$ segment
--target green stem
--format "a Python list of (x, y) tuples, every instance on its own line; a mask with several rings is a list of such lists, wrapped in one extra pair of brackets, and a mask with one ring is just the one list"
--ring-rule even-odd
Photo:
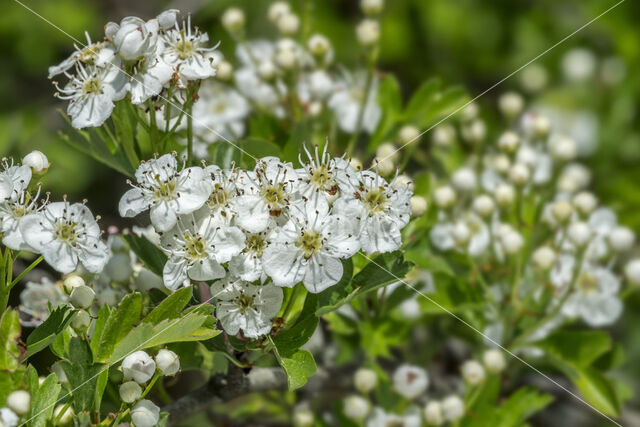
[[(150, 99), (148, 100), (149, 116), (150, 120), (149, 131), (149, 136), (151, 144), (152, 150), (156, 153), (158, 152), (158, 148), (156, 138), (157, 132), (157, 128), (155, 111), (155, 107), (152, 100)], [(163, 153), (158, 153), (161, 154)]]
[(192, 164), (193, 154), (193, 128), (192, 105), (194, 105), (190, 102), (188, 106), (187, 123), (187, 163), (189, 166)]
[(71, 405), (71, 400), (67, 401), (59, 412), (57, 416), (55, 417), (53, 421), (53, 425), (58, 425), (58, 424), (67, 411)]
[[(34, 268), (43, 260), (43, 256), (41, 255), (26, 268), (24, 269), (22, 273), (15, 278), (10, 284), (8, 287), (9, 292), (26, 274), (27, 274)], [(11, 277), (9, 277), (10, 281)]]
[(297, 298), (300, 292), (300, 283), (293, 288), (293, 291), (288, 301), (282, 316), (281, 317), (286, 320), (287, 317), (292, 309)]

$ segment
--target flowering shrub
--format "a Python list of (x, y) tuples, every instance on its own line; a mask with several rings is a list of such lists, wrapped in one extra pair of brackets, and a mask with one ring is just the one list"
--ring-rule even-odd
[[(492, 419), (505, 426), (520, 425), (555, 399), (550, 391), (525, 377), (522, 367), (610, 420), (618, 416), (628, 394), (623, 383), (607, 374), (623, 357), (605, 328), (621, 317), (624, 297), (640, 283), (640, 261), (628, 259), (636, 237), (589, 191), (590, 171), (578, 162), (578, 146), (515, 93), (507, 93), (498, 102), (506, 129), (487, 129), (476, 103), (469, 103), (463, 92), (430, 79), (404, 102), (396, 77), (377, 71), (382, 0), (363, 0), (360, 5), (366, 17), (355, 30), (365, 64), (352, 70), (335, 62), (332, 42), (326, 35), (309, 33), (287, 2), (272, 2), (267, 15), (279, 33), (278, 40), (248, 37), (243, 10), (227, 9), (221, 21), (237, 46), (220, 46), (174, 9), (147, 20), (132, 16), (106, 24), (102, 41), (76, 45), (75, 53), (49, 70), (49, 78), (65, 76), (66, 84), (54, 83), (57, 98), (67, 101), (65, 141), (124, 175), (129, 188), (119, 196), (118, 211), (126, 228), (108, 224), (106, 240), (88, 201), (55, 200), (42, 190), (41, 178), (50, 167), (47, 156), (37, 150), (19, 160), (3, 159), (0, 175), (1, 263), (0, 425), (166, 425), (208, 406), (214, 415), (224, 411), (213, 400), (229, 401), (249, 393), (295, 391), (261, 412), (295, 425), (472, 425)], [(242, 399), (233, 415), (250, 424), (256, 418), (254, 396)], [(165, 390), (188, 377), (205, 385), (176, 395)], [(10, 291), (21, 283), (20, 305), (11, 308)], [(433, 129), (429, 149), (419, 147), (425, 129)], [(571, 381), (574, 392), (553, 379), (561, 374)], [(442, 363), (456, 361), (453, 371)]]

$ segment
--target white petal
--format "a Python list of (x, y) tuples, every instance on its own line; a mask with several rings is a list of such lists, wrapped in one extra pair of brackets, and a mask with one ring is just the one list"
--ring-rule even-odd
[(301, 281), (305, 273), (305, 268), (302, 263), (304, 259), (299, 251), (295, 248), (271, 245), (265, 249), (263, 256), (263, 267), (266, 274), (270, 276), (274, 283), (279, 286), (293, 287), (297, 283)]
[(142, 190), (138, 188), (132, 188), (125, 193), (122, 197), (119, 202), (119, 212), (122, 217), (133, 217), (147, 209), (148, 209), (149, 205), (148, 201), (145, 199), (144, 194)]
[(238, 227), (223, 227), (217, 231), (214, 241), (215, 248), (214, 249), (215, 256), (219, 263), (223, 263), (228, 262), (234, 256), (240, 253), (245, 248), (245, 235)]
[(102, 241), (98, 240), (94, 242), (87, 244), (85, 248), (78, 252), (79, 260), (88, 271), (94, 273), (100, 273), (109, 259), (108, 255), (109, 253), (107, 246)]
[(342, 277), (343, 273), (343, 266), (339, 259), (323, 255), (315, 255), (310, 261), (307, 267), (303, 282), (308, 291), (312, 293), (318, 293), (331, 286), (336, 284)]
[(76, 253), (72, 247), (57, 240), (54, 240), (43, 248), (42, 254), (46, 262), (59, 272), (66, 274), (73, 272), (77, 268), (78, 258)]
[(150, 213), (151, 222), (157, 230), (159, 232), (164, 232), (169, 230), (175, 225), (177, 221), (177, 217), (176, 213), (172, 208), (168, 202), (161, 202), (151, 208)]
[(237, 220), (238, 225), (249, 232), (256, 233), (263, 231), (268, 226), (270, 217), (268, 209), (262, 198), (256, 195), (244, 195), (234, 199), (234, 210), (238, 213)]
[(175, 257), (171, 257), (165, 264), (163, 270), (163, 279), (164, 285), (168, 288), (172, 290), (176, 290), (184, 285), (185, 281), (187, 281), (186, 262), (182, 259)]
[(199, 281), (206, 281), (221, 278), (227, 274), (225, 270), (213, 257), (195, 261), (188, 271), (188, 275), (191, 279)]

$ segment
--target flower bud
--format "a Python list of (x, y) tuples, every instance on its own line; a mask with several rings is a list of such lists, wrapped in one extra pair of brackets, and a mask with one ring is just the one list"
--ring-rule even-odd
[(245, 17), (244, 13), (241, 9), (234, 7), (229, 7), (223, 14), (221, 20), (223, 26), (228, 32), (232, 33), (236, 33), (244, 28), (245, 22)]
[(417, 195), (411, 197), (410, 201), (411, 209), (411, 215), (414, 217), (418, 217), (424, 215), (428, 207), (426, 199), (424, 197)]
[(578, 247), (582, 247), (589, 243), (592, 235), (591, 229), (587, 223), (583, 222), (575, 222), (570, 224), (567, 231), (569, 239)]
[(625, 267), (625, 276), (630, 283), (634, 285), (640, 285), (640, 259), (636, 259), (629, 261)]
[(114, 253), (109, 259), (103, 270), (103, 273), (114, 282), (124, 282), (129, 280), (133, 274), (133, 266), (131, 256), (129, 253)]
[(405, 364), (397, 368), (393, 375), (393, 386), (397, 393), (409, 399), (415, 399), (424, 393), (428, 386), (429, 382), (427, 372), (422, 368)]
[(471, 231), (468, 226), (464, 221), (457, 221), (454, 226), (451, 232), (454, 239), (458, 245), (462, 246), (466, 245), (471, 237)]
[(535, 63), (529, 65), (522, 71), (521, 76), (521, 84), (525, 90), (531, 93), (537, 92), (543, 89), (547, 85), (548, 79), (548, 75), (546, 69), (542, 65)]
[(476, 197), (473, 201), (472, 206), (475, 212), (481, 216), (486, 217), (490, 215), (494, 212), (495, 208), (495, 204), (492, 198), (487, 195), (483, 194)]
[(473, 191), (476, 187), (477, 183), (477, 178), (475, 173), (472, 169), (467, 167), (464, 167), (457, 170), (453, 175), (451, 180), (453, 185), (455, 189), (461, 192), (469, 192)]
[(556, 254), (554, 250), (546, 246), (543, 246), (535, 250), (532, 256), (534, 264), (539, 268), (545, 271), (549, 270), (555, 262), (556, 258)]
[(635, 236), (633, 232), (628, 228), (620, 226), (616, 226), (610, 233), (608, 237), (611, 247), (614, 251), (618, 252), (622, 252), (629, 251), (632, 247), (635, 241)]
[(542, 115), (537, 115), (534, 119), (532, 124), (532, 128), (533, 136), (541, 139), (547, 137), (551, 129), (551, 123), (550, 119), (546, 116)]
[(363, 169), (363, 165), (361, 161), (359, 159), (355, 158), (350, 158), (348, 163), (350, 167), (357, 171), (359, 171)]
[(180, 367), (180, 363), (178, 355), (174, 352), (166, 349), (160, 349), (155, 358), (156, 363), (158, 368), (164, 375), (169, 376), (175, 375), (179, 371)]
[(224, 81), (230, 81), (233, 76), (233, 68), (232, 64), (225, 60), (222, 60), (217, 66), (216, 77), (221, 80)]
[(551, 208), (551, 213), (554, 219), (559, 222), (562, 223), (566, 222), (571, 216), (573, 213), (573, 209), (571, 204), (565, 201), (560, 200), (554, 203)]
[[(72, 407), (65, 407), (64, 403), (56, 406), (53, 412), (53, 419), (58, 419), (55, 425), (59, 426), (63, 426), (68, 425), (72, 421), (75, 414)], [(61, 412), (64, 410), (64, 413)]]
[(63, 384), (68, 383), (68, 379), (62, 367), (60, 362), (55, 362), (51, 367), (52, 372), (53, 372), (57, 375), (58, 379), (59, 382)]
[(78, 310), (74, 315), (71, 324), (74, 329), (82, 331), (89, 327), (91, 322), (91, 318), (88, 313), (84, 310)]
[(64, 279), (63, 284), (65, 291), (70, 295), (74, 288), (82, 286), (85, 286), (85, 282), (80, 276), (74, 275), (70, 275)]
[(518, 253), (522, 248), (524, 244), (524, 241), (520, 233), (519, 233), (514, 230), (510, 230), (510, 231), (501, 235), (501, 239), (505, 252), (510, 255)]
[(399, 139), (402, 144), (408, 144), (413, 142), (417, 140), (421, 135), (420, 131), (417, 127), (410, 125), (404, 125), (399, 131), (398, 135)]
[(485, 351), (483, 355), (483, 362), (487, 370), (491, 373), (498, 373), (504, 370), (506, 366), (506, 361), (502, 351), (498, 349), (490, 349)]
[(582, 189), (588, 185), (591, 179), (591, 173), (585, 166), (578, 164), (569, 164), (562, 172), (557, 185), (559, 190), (562, 192), (572, 193)]
[(34, 174), (44, 174), (50, 166), (49, 162), (46, 156), (41, 151), (35, 150), (25, 156), (22, 163), (26, 166), (29, 166)]
[(520, 144), (520, 138), (518, 134), (512, 131), (508, 131), (503, 133), (498, 140), (498, 146), (506, 152), (510, 153), (514, 153), (518, 148)]
[(460, 397), (454, 394), (452, 394), (443, 399), (442, 403), (442, 407), (444, 418), (448, 421), (455, 421), (461, 418), (464, 414), (464, 403)]
[(576, 208), (581, 214), (586, 215), (590, 214), (597, 206), (597, 199), (591, 192), (584, 191), (577, 194), (573, 199), (573, 204)]
[(479, 112), (479, 108), (477, 104), (475, 102), (471, 102), (466, 106), (463, 109), (460, 113), (460, 117), (463, 122), (470, 122), (474, 120), (478, 117)]
[(139, 384), (134, 381), (129, 381), (120, 385), (119, 390), (119, 394), (122, 401), (126, 403), (132, 403), (141, 398), (142, 393), (142, 389)]
[(513, 92), (508, 92), (502, 95), (501, 95), (498, 101), (500, 111), (507, 117), (511, 118), (515, 117), (521, 113), (524, 107), (524, 100), (520, 94)]
[(290, 13), (290, 7), (288, 3), (283, 1), (277, 1), (272, 3), (268, 11), (268, 17), (271, 22), (277, 23), (281, 17), (285, 15)]
[(153, 403), (149, 400), (144, 399), (140, 401), (132, 408), (131, 413), (131, 419), (136, 427), (151, 427), (156, 425), (159, 420), (160, 408)]
[(355, 372), (354, 377), (354, 384), (356, 389), (365, 394), (366, 394), (373, 390), (377, 385), (378, 381), (378, 377), (375, 371), (371, 369), (365, 368), (360, 368)]
[(298, 32), (299, 27), (300, 23), (299, 19), (297, 15), (293, 13), (286, 13), (277, 20), (277, 27), (281, 34), (288, 36), (293, 35)]
[(379, 158), (375, 157), (372, 162), (372, 165), (380, 175), (385, 176), (392, 174), (395, 170), (395, 163), (388, 158)]
[(294, 427), (310, 427), (314, 425), (314, 416), (312, 412), (308, 408), (304, 407), (298, 407), (294, 409), (293, 418), (293, 423)]
[(399, 155), (399, 151), (395, 145), (387, 142), (380, 145), (376, 150), (376, 157), (383, 159), (388, 159), (394, 162), (398, 160)]
[(380, 14), (384, 7), (384, 0), (361, 0), (360, 5), (363, 12), (368, 15), (375, 15)]
[(557, 135), (549, 141), (550, 151), (553, 158), (559, 161), (563, 161), (564, 162), (573, 160), (577, 155), (577, 146), (574, 140), (566, 136), (562, 135)]
[(343, 404), (343, 411), (346, 417), (352, 420), (359, 421), (363, 420), (368, 414), (370, 410), (370, 405), (368, 401), (362, 397), (357, 395), (350, 395), (345, 398)]
[(444, 423), (444, 418), (442, 404), (436, 401), (429, 401), (424, 409), (424, 414), (425, 420), (428, 425), (434, 426), (438, 426)]
[(177, 15), (180, 11), (176, 9), (169, 9), (159, 14), (156, 18), (161, 29), (166, 30), (170, 29), (170, 28), (174, 27), (177, 21)]
[(461, 131), (463, 139), (473, 144), (476, 144), (481, 142), (485, 139), (487, 131), (485, 123), (481, 120), (475, 120), (470, 123), (463, 126)]
[(506, 207), (512, 204), (515, 198), (515, 191), (513, 187), (507, 184), (500, 184), (495, 191), (494, 197), (498, 204), (502, 207)]
[(26, 414), (29, 410), (31, 401), (30, 400), (30, 395), (27, 391), (21, 390), (17, 390), (9, 394), (6, 399), (6, 403), (7, 407), (17, 414), (22, 415)]
[(523, 186), (529, 181), (530, 177), (530, 172), (529, 168), (525, 165), (521, 163), (517, 163), (513, 165), (509, 171), (509, 178), (512, 183), (518, 186)]
[(437, 146), (445, 147), (451, 145), (455, 139), (456, 134), (454, 127), (448, 124), (441, 124), (436, 127), (433, 131), (432, 142)]
[(132, 379), (140, 384), (144, 383), (151, 379), (155, 373), (156, 365), (152, 358), (144, 351), (137, 351), (127, 356), (123, 361), (121, 365), (122, 370), (125, 380), (129, 380)]
[(471, 385), (476, 385), (484, 381), (485, 377), (485, 373), (484, 368), (478, 361), (474, 360), (468, 360), (462, 364), (461, 368), (461, 372), (463, 377), (465, 381)]
[(392, 185), (398, 188), (406, 188), (410, 190), (411, 191), (413, 191), (414, 187), (414, 183), (412, 179), (408, 176), (404, 174), (400, 174), (402, 175), (399, 175), (393, 180)]
[(19, 420), (18, 415), (14, 413), (11, 409), (5, 407), (0, 409), (0, 426), (5, 427), (14, 427), (18, 426)]
[(315, 101), (310, 103), (309, 103), (307, 107), (307, 111), (310, 117), (317, 117), (322, 113), (323, 109), (323, 104), (320, 102)]
[(502, 174), (505, 174), (510, 170), (511, 166), (511, 161), (507, 155), (502, 154), (497, 156), (493, 159), (493, 166), (496, 171)]
[(295, 67), (297, 63), (297, 56), (295, 50), (291, 49), (278, 49), (275, 55), (275, 59), (277, 64), (284, 69), (287, 70), (291, 69)]
[(456, 199), (456, 193), (451, 187), (447, 186), (442, 187), (438, 188), (434, 191), (434, 200), (436, 204), (439, 208), (447, 208), (451, 206), (455, 203)]
[(92, 288), (85, 285), (73, 288), (69, 300), (74, 307), (79, 308), (88, 308), (93, 302), (95, 298), (95, 293)]
[(148, 23), (137, 17), (127, 17), (122, 20), (120, 26), (108, 28), (107, 34), (112, 33), (116, 30), (111, 39), (119, 55), (126, 60), (135, 60), (146, 54), (155, 43), (157, 39), (157, 27), (157, 21), (152, 20)]
[(257, 70), (258, 74), (263, 80), (268, 81), (272, 80), (276, 76), (277, 70), (274, 64), (270, 61), (263, 61), (258, 65)]
[(314, 34), (308, 39), (307, 46), (312, 55), (319, 57), (326, 55), (330, 51), (331, 45), (329, 39), (325, 36), (321, 34)]
[(370, 19), (366, 19), (356, 26), (356, 35), (358, 42), (367, 47), (374, 45), (379, 41), (380, 35), (380, 27), (378, 22), (374, 20)]

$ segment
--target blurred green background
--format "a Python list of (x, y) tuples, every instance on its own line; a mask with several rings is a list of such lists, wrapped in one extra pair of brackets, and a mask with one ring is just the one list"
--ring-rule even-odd
[[(637, 119), (640, 94), (640, 27), (640, 8), (635, 0), (627, 0), (479, 99), (478, 103), (484, 107), (489, 126), (496, 133), (500, 125), (491, 110), (495, 108), (499, 95), (509, 90), (521, 92), (530, 103), (553, 112), (592, 154), (584, 159), (594, 170), (594, 192), (618, 213), (622, 222), (640, 232), (640, 124)], [(617, 3), (609, 0), (492, 0), (388, 0), (382, 20), (381, 69), (396, 74), (406, 95), (428, 77), (441, 76), (447, 84), (462, 84), (473, 98)], [(90, 158), (75, 151), (65, 144), (58, 133), (64, 123), (56, 110), (65, 106), (53, 97), (54, 90), (47, 78), (47, 67), (65, 58), (72, 50), (72, 40), (12, 0), (4, 0), (0, 9), (0, 153), (20, 157), (34, 149), (45, 152), (53, 165), (45, 178), (45, 187), (57, 197), (66, 194), (75, 201), (87, 197), (92, 209), (103, 216), (102, 227), (118, 222), (116, 205), (126, 186), (124, 179)], [(159, 0), (24, 0), (25, 4), (69, 34), (83, 41), (85, 29), (94, 40), (102, 37), (104, 23), (130, 15), (149, 18), (169, 7), (194, 14), (193, 21), (216, 41), (222, 40), (220, 50), (232, 57), (232, 43), (219, 24), (219, 16), (230, 5), (242, 7), (247, 14), (249, 37), (275, 36), (275, 30), (264, 16), (270, 1), (190, 0), (163, 1)], [(298, 10), (311, 7), (311, 31), (325, 33), (336, 42), (336, 61), (351, 64), (360, 60), (352, 28), (362, 17), (357, 0), (294, 0), (291, 4)], [(635, 294), (613, 332), (627, 350), (627, 361), (620, 375), (640, 379), (640, 330), (640, 299)], [(640, 395), (639, 381), (635, 381), (636, 395)], [(640, 406), (636, 396), (634, 406)]]

